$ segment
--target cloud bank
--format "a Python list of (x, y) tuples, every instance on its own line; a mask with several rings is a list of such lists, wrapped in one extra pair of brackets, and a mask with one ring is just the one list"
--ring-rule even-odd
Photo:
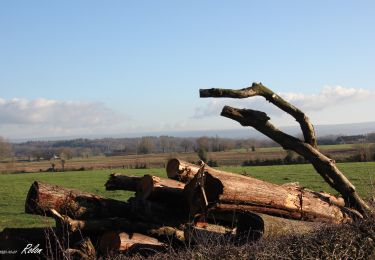
[(51, 100), (42, 98), (34, 100), (20, 99), (16, 98), (7, 100), (0, 98), (0, 128), (5, 129), (14, 133), (28, 133), (32, 132), (38, 135), (42, 134), (46, 136), (60, 134), (91, 133), (96, 129), (110, 129), (121, 122), (126, 121), (128, 117), (117, 113), (107, 107), (101, 102), (63, 101)]
[[(309, 112), (320, 111), (333, 106), (337, 106), (345, 104), (351, 104), (363, 101), (369, 101), (375, 98), (375, 91), (372, 91), (360, 88), (348, 88), (340, 86), (326, 86), (317, 94), (287, 93), (277, 93), (282, 97), (305, 112)], [(213, 99), (204, 106), (196, 108), (193, 118), (202, 118), (214, 116), (218, 116), (220, 113), (223, 106), (228, 105), (240, 108), (248, 108), (263, 111), (272, 116), (280, 116), (284, 113), (261, 97), (253, 97), (246, 99)]]

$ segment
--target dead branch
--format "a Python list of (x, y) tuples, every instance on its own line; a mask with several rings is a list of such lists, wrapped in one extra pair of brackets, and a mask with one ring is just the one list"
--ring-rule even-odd
[(269, 122), (269, 118), (266, 113), (259, 111), (248, 109), (239, 109), (227, 106), (223, 108), (221, 115), (237, 121), (243, 126), (250, 126), (262, 133), (281, 145), (285, 149), (295, 151), (306, 159), (310, 161), (316, 170), (330, 186), (340, 192), (344, 199), (348, 207), (351, 207), (366, 215), (366, 214), (373, 213), (373, 209), (368, 206), (356, 191), (355, 187), (350, 182), (337, 167), (335, 162), (320, 152), (316, 147), (316, 139), (314, 129), (309, 120), (304, 113), (283, 99), (261, 84), (255, 83), (251, 87), (239, 90), (223, 89), (208, 89), (200, 90), (201, 97), (221, 97), (244, 98), (259, 95), (264, 97), (278, 107), (293, 116), (300, 124), (306, 141), (302, 141), (281, 131)]

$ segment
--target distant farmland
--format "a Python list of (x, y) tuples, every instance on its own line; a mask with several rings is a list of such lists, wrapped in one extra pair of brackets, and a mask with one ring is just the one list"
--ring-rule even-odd
[[(84, 170), (124, 168), (126, 169), (133, 168), (164, 168), (169, 158), (177, 157), (190, 162), (195, 162), (199, 159), (196, 153), (191, 152), (189, 153), (162, 153), (144, 154), (120, 156), (94, 156), (85, 158), (77, 157), (65, 161), (65, 170)], [(226, 151), (208, 153), (208, 159), (214, 161), (220, 166), (237, 166), (241, 165), (246, 161), (283, 159), (288, 153), (280, 147), (269, 147), (267, 148), (257, 148), (254, 152), (250, 149), (241, 149)], [(43, 172), (48, 170), (54, 162), (56, 170), (61, 170), (62, 166), (59, 160), (53, 161), (49, 160), (31, 161), (24, 160), (24, 161), (12, 161), (5, 163), (0, 163), (0, 172)], [(326, 154), (337, 161), (339, 161), (358, 154), (358, 146), (344, 144), (342, 145), (330, 145), (320, 146), (320, 149)]]

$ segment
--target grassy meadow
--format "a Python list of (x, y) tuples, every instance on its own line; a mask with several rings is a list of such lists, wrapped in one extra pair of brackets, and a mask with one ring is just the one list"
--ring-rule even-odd
[[(53, 224), (52, 219), (26, 214), (24, 212), (24, 204), (28, 190), (34, 180), (36, 180), (94, 193), (107, 197), (122, 200), (127, 200), (132, 194), (132, 192), (122, 191), (106, 191), (104, 185), (110, 173), (115, 172), (120, 172), (132, 175), (138, 175), (151, 174), (159, 176), (166, 176), (165, 171), (162, 167), (157, 169), (133, 169), (99, 170), (67, 172), (45, 173), (0, 174), (0, 231), (6, 227), (38, 227)], [(220, 167), (220, 169), (247, 175), (275, 183), (280, 184), (290, 182), (298, 182), (303, 186), (318, 191), (323, 190), (336, 194), (323, 180), (314, 170), (310, 164), (298, 165), (265, 166), (247, 167)], [(369, 162), (367, 163), (343, 163), (338, 165), (347, 177), (353, 182), (360, 194), (366, 197), (370, 197), (373, 193), (375, 189), (375, 162)]]

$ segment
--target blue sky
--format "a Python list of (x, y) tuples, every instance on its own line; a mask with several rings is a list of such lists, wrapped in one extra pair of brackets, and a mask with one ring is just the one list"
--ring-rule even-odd
[(199, 99), (199, 89), (212, 87), (241, 88), (260, 81), (306, 111), (315, 124), (344, 123), (374, 121), (375, 98), (375, 1), (59, 1), (0, 1), (0, 134), (6, 138), (43, 137), (140, 132), (239, 128), (239, 124), (219, 116), (221, 108), (224, 104), (267, 111), (278, 125), (290, 125), (294, 122), (258, 98), (238, 101), (228, 100)]

